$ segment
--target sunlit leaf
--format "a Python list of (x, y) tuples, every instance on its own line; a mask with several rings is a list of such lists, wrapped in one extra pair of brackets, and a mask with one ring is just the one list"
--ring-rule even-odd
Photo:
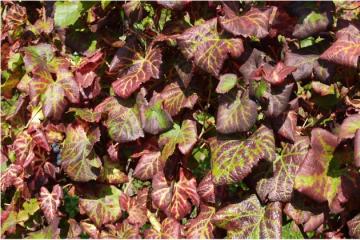
[(297, 38), (305, 38), (309, 36), (313, 35), (322, 31), (325, 31), (332, 21), (330, 13), (314, 11), (312, 11), (300, 17), (301, 22), (295, 25), (293, 33), (293, 36)]
[(277, 117), (283, 112), (287, 109), (289, 100), (291, 95), (294, 84), (290, 83), (282, 87), (272, 87), (271, 92), (269, 98), (269, 103), (267, 108), (266, 115), (274, 117)]
[(244, 141), (236, 140), (219, 140), (214, 138), (210, 140), (211, 154), (212, 168), (213, 182), (218, 185), (234, 183), (240, 181), (250, 173), (255, 165), (262, 159), (271, 160), (275, 160), (275, 141), (273, 131), (265, 126), (261, 126), (255, 131), (251, 137)]
[(339, 138), (343, 139), (348, 138), (352, 138), (355, 136), (355, 132), (358, 130), (356, 129), (360, 129), (360, 114), (355, 114), (346, 118), (341, 125), (339, 131)]
[(221, 96), (219, 100), (219, 105), (217, 113), (217, 117), (216, 128), (218, 132), (226, 134), (227, 133), (241, 132), (249, 130), (256, 122), (257, 112), (257, 105), (254, 101), (250, 99), (246, 92), (242, 95), (241, 91), (232, 91), (229, 93)]
[(28, 239), (56, 239), (60, 238), (60, 228), (58, 228), (59, 220), (60, 219), (55, 219), (50, 225), (39, 230), (34, 232), (30, 232), (27, 236)]
[(186, 225), (185, 228), (185, 234), (187, 238), (194, 239), (213, 239), (214, 237), (213, 232), (215, 228), (215, 227), (211, 221), (211, 220), (215, 213), (215, 208), (210, 206), (205, 205), (201, 205), (200, 211), (199, 215), (195, 218), (190, 220)]
[(114, 162), (110, 160), (106, 158), (105, 157), (103, 166), (100, 172), (99, 179), (100, 183), (101, 182), (118, 185), (116, 184), (119, 184), (124, 183), (128, 181), (128, 177), (124, 171), (124, 167), (118, 162)]
[(75, 114), (75, 116), (77, 116), (83, 120), (89, 122), (99, 122), (99, 121), (101, 117), (101, 113), (99, 112), (95, 112), (94, 110), (87, 108), (71, 108), (67, 111), (70, 112), (74, 112)]
[(159, 231), (154, 228), (149, 229), (145, 230), (144, 234), (145, 238), (150, 239), (177, 239), (181, 238), (181, 225), (178, 221), (173, 218), (166, 217), (162, 222)]
[(97, 175), (94, 169), (101, 167), (101, 162), (99, 158), (93, 150), (93, 147), (96, 142), (99, 141), (100, 136), (99, 129), (93, 129), (86, 131), (83, 126), (79, 125), (75, 127), (69, 126), (66, 131), (66, 137), (63, 144), (62, 153), (62, 159), (61, 164), (63, 168), (67, 174), (72, 180), (77, 181), (84, 182), (97, 179)]
[(213, 216), (212, 221), (216, 226), (227, 230), (227, 238), (238, 238), (243, 239), (256, 238), (254, 239), (263, 238), (281, 238), (282, 214), (281, 202), (272, 202), (265, 206), (262, 206), (256, 195), (251, 195), (250, 197), (237, 204), (231, 204), (221, 209)]
[(180, 169), (180, 174), (178, 182), (172, 182), (167, 181), (162, 171), (158, 172), (154, 177), (152, 182), (152, 186), (153, 190), (151, 194), (154, 206), (155, 206), (165, 212), (167, 216), (172, 217), (178, 220), (182, 219), (184, 217), (191, 212), (192, 203), (198, 207), (200, 203), (200, 199), (196, 191), (196, 179), (192, 177), (189, 173), (182, 169)]
[(217, 30), (217, 19), (213, 18), (198, 26), (195, 26), (182, 33), (177, 39), (181, 51), (188, 60), (192, 60), (193, 59), (196, 65), (215, 76), (218, 76), (224, 62), (228, 57), (229, 53), (233, 57), (239, 57), (244, 50), (243, 44), (241, 39), (231, 38), (225, 38), (220, 35)]
[(53, 188), (51, 194), (45, 187), (41, 187), (40, 192), (40, 196), (39, 200), (40, 202), (40, 206), (49, 224), (51, 224), (53, 220), (57, 217), (58, 217), (58, 209), (61, 203), (61, 201), (63, 197), (63, 191), (61, 186), (56, 184)]
[(165, 163), (160, 157), (162, 152), (156, 151), (153, 152), (147, 152), (143, 154), (142, 155), (138, 162), (134, 171), (134, 176), (142, 180), (147, 180), (152, 179), (153, 176), (164, 168)]
[(55, 6), (55, 10), (54, 17), (55, 25), (64, 28), (74, 24), (78, 19), (81, 15), (81, 13), (83, 9), (83, 3), (81, 2), (69, 2), (65, 1), (63, 2), (56, 2)]
[(235, 86), (238, 81), (237, 75), (229, 73), (228, 74), (224, 74), (220, 76), (220, 81), (217, 86), (216, 91), (216, 92), (221, 94), (226, 93), (229, 91)]
[(149, 193), (149, 189), (148, 188), (144, 188), (137, 192), (137, 195), (133, 197), (129, 197), (128, 195), (124, 194), (123, 193), (120, 197), (120, 204), (123, 210), (127, 212), (128, 216), (126, 220), (131, 224), (136, 225), (142, 226), (143, 225), (148, 221), (147, 214), (147, 202)]
[(267, 36), (269, 32), (269, 28), (271, 19), (271, 15), (274, 10), (273, 8), (261, 9), (256, 8), (252, 8), (243, 15), (241, 16), (228, 16), (220, 17), (220, 24), (222, 28), (231, 33), (237, 36), (241, 36), (246, 37), (254, 36), (258, 38), (263, 38)]
[(110, 186), (109, 190), (109, 194), (103, 197), (95, 199), (86, 199), (82, 198), (79, 200), (79, 204), (80, 212), (88, 215), (91, 220), (97, 227), (101, 227), (103, 224), (112, 223), (118, 220), (121, 216), (121, 209), (119, 200), (119, 196), (123, 193), (114, 186)]

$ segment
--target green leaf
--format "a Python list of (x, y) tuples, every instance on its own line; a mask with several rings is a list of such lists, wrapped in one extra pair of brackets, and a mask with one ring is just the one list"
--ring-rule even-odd
[(79, 203), (80, 213), (86, 213), (92, 221), (98, 228), (105, 224), (109, 223), (113, 223), (118, 220), (121, 216), (121, 209), (120, 205), (119, 198), (122, 192), (115, 187), (111, 186), (107, 187), (109, 194), (103, 197), (95, 199), (88, 199), (80, 198)]
[(255, 124), (257, 116), (257, 104), (248, 97), (248, 93), (243, 93), (243, 96), (241, 96), (241, 91), (232, 91), (227, 94), (220, 97), (218, 110), (217, 113), (217, 117), (216, 130), (221, 133), (226, 134), (230, 133), (247, 131)]
[(238, 78), (237, 78), (236, 74), (228, 73), (229, 74), (224, 74), (220, 76), (220, 81), (217, 86), (216, 88), (216, 92), (222, 94), (229, 92), (236, 84), (238, 82)]
[(40, 209), (39, 203), (38, 202), (36, 198), (32, 198), (23, 203), (23, 209), (18, 212), (17, 217), (17, 222), (23, 222), (27, 221), (30, 217), (31, 216)]
[(299, 228), (295, 223), (294, 221), (290, 221), (290, 222), (282, 226), (282, 238), (285, 239), (302, 239), (304, 238)]
[(320, 32), (326, 30), (329, 25), (331, 24), (331, 20), (332, 20), (330, 16), (331, 15), (326, 12), (322, 13), (316, 11), (312, 11), (299, 18), (301, 22), (295, 25), (293, 32), (293, 36), (297, 38), (305, 38)]
[(183, 120), (181, 127), (175, 123), (172, 129), (160, 135), (158, 142), (160, 147), (162, 148), (161, 154), (161, 158), (165, 160), (175, 152), (176, 144), (181, 153), (185, 154), (189, 153), (197, 141), (197, 133), (196, 122), (192, 120)]
[(69, 26), (74, 24), (80, 17), (82, 13), (83, 7), (83, 3), (79, 1), (67, 1), (61, 2), (59, 1), (55, 3), (55, 10), (54, 17), (55, 25), (62, 28), (65, 28)]
[(212, 221), (216, 226), (227, 230), (227, 238), (248, 239), (257, 239), (261, 238), (270, 239), (281, 239), (282, 215), (282, 208), (280, 202), (272, 202), (265, 206), (262, 206), (256, 195), (251, 195), (248, 199), (236, 204), (231, 204), (219, 210), (212, 219)]
[(98, 141), (100, 137), (100, 133), (98, 128), (86, 131), (83, 126), (80, 125), (76, 126), (69, 126), (66, 131), (66, 137), (64, 141), (62, 150), (61, 154), (62, 156), (62, 160), (61, 164), (63, 168), (67, 174), (72, 180), (77, 181), (84, 182), (97, 179), (97, 175), (94, 169), (101, 167), (101, 162), (99, 158), (95, 153), (93, 149), (94, 144)]
[(274, 160), (275, 156), (275, 141), (273, 131), (265, 126), (260, 126), (246, 141), (234, 140), (219, 140), (215, 138), (210, 139), (211, 154), (212, 168), (213, 182), (218, 185), (234, 183), (240, 181), (249, 174), (260, 159)]

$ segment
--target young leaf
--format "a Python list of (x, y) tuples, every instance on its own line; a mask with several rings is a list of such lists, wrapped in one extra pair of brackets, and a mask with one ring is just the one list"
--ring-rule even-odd
[(324, 129), (316, 128), (311, 131), (311, 148), (305, 158), (296, 175), (294, 188), (300, 192), (310, 197), (319, 202), (327, 201), (331, 202), (335, 196), (338, 187), (341, 183), (340, 177), (335, 173), (336, 169), (333, 169), (333, 173), (330, 172), (330, 168), (336, 168), (334, 161), (338, 161), (334, 158), (333, 154), (338, 144), (338, 138)]
[(220, 17), (220, 26), (229, 32), (237, 36), (249, 37), (254, 36), (258, 38), (262, 38), (266, 37), (269, 33), (269, 28), (271, 19), (271, 15), (274, 10), (276, 11), (276, 9), (270, 8), (264, 9), (264, 10), (256, 8), (252, 8), (243, 15), (241, 16), (235, 16), (237, 15)]
[(63, 191), (61, 186), (57, 184), (53, 188), (52, 192), (50, 193), (45, 187), (41, 187), (40, 192), (40, 196), (39, 200), (40, 202), (40, 206), (45, 216), (48, 223), (51, 224), (53, 220), (57, 217), (58, 217), (58, 209), (61, 203), (61, 199), (63, 198)]
[(84, 182), (97, 179), (97, 175), (92, 169), (101, 167), (101, 162), (99, 158), (93, 150), (93, 146), (98, 140), (99, 142), (100, 134), (98, 127), (94, 130), (86, 131), (83, 126), (79, 125), (73, 127), (69, 126), (66, 131), (66, 137), (63, 144), (62, 153), (61, 151), (62, 159), (61, 164), (63, 168), (67, 174), (72, 180), (77, 181)]
[(192, 203), (198, 207), (200, 203), (200, 199), (196, 191), (196, 179), (192, 177), (185, 170), (181, 168), (180, 171), (179, 182), (168, 182), (165, 177), (163, 171), (158, 172), (154, 177), (152, 182), (152, 186), (153, 190), (151, 194), (154, 206), (160, 209), (165, 212), (168, 217), (172, 217), (178, 220), (182, 219), (184, 217), (191, 212), (191, 203)]
[(241, 97), (241, 91), (232, 91), (227, 94), (221, 96), (219, 100), (219, 105), (217, 113), (217, 121), (216, 128), (218, 132), (225, 134), (230, 133), (247, 131), (255, 124), (257, 116), (257, 104), (249, 98), (247, 91)]
[(228, 92), (235, 86), (238, 81), (238, 79), (236, 75), (231, 73), (227, 73), (229, 74), (224, 74), (220, 76), (220, 81), (217, 86), (216, 91), (218, 93), (223, 94)]
[(278, 62), (275, 67), (267, 65), (264, 65), (260, 67), (261, 76), (268, 82), (273, 85), (281, 85), (284, 81), (288, 75), (296, 70), (296, 68), (291, 66), (288, 66), (281, 62)]
[(360, 129), (360, 114), (355, 114), (346, 118), (341, 125), (339, 131), (339, 137), (340, 139), (353, 138), (355, 135), (355, 131), (356, 133), (357, 129)]
[(282, 214), (281, 202), (274, 202), (270, 203), (266, 206), (262, 206), (256, 195), (251, 195), (250, 197), (237, 204), (231, 204), (221, 209), (213, 216), (212, 221), (216, 226), (227, 230), (227, 238), (234, 238), (247, 239), (250, 238), (281, 238)]
[(231, 38), (225, 38), (220, 35), (217, 30), (217, 19), (213, 18), (200, 25), (188, 29), (180, 35), (177, 39), (180, 49), (185, 57), (189, 60), (194, 60), (195, 64), (207, 72), (217, 77), (219, 74), (224, 62), (228, 57), (228, 53), (233, 57), (239, 57), (244, 50), (243, 44), (241, 39)]
[(213, 232), (215, 228), (215, 227), (211, 221), (212, 218), (215, 214), (215, 208), (210, 206), (205, 205), (201, 205), (200, 210), (200, 214), (195, 218), (190, 220), (185, 226), (185, 232), (186, 238), (193, 239), (213, 239), (214, 237)]
[(213, 182), (217, 185), (220, 185), (234, 183), (240, 181), (249, 174), (260, 159), (274, 160), (275, 156), (275, 141), (273, 131), (265, 126), (260, 126), (253, 134), (251, 137), (244, 141), (236, 140), (218, 140), (214, 138), (210, 140)]
[(98, 228), (105, 224), (109, 223), (113, 223), (118, 220), (121, 216), (121, 208), (119, 198), (121, 196), (122, 192), (115, 187), (111, 185), (109, 191), (110, 194), (100, 198), (94, 199), (86, 199), (80, 198), (79, 203), (80, 213), (86, 213), (92, 221)]
[(271, 201), (277, 201), (286, 202), (290, 201), (292, 196), (295, 176), (299, 167), (306, 155), (308, 150), (309, 144), (309, 139), (306, 137), (297, 137), (295, 143), (293, 144), (284, 143), (281, 154), (279, 155), (273, 163), (273, 176), (268, 179), (263, 179), (258, 182), (257, 187), (258, 194), (262, 200), (268, 199)]
[(153, 78), (158, 79), (160, 72), (160, 66), (162, 62), (162, 57), (160, 48), (156, 47), (148, 50), (144, 56), (137, 52), (135, 52), (132, 60), (125, 73), (121, 74), (121, 75), (116, 81), (112, 83), (115, 93), (119, 96), (123, 98), (127, 98), (140, 87), (141, 84), (146, 82)]
[(62, 28), (65, 28), (69, 26), (74, 24), (79, 18), (81, 15), (83, 8), (83, 3), (81, 2), (70, 2), (64, 1), (66, 2), (56, 2), (55, 4), (55, 8), (54, 19), (56, 26), (58, 26)]
[(197, 133), (196, 122), (192, 120), (184, 120), (181, 127), (175, 123), (172, 129), (160, 135), (158, 142), (160, 147), (162, 147), (161, 155), (161, 159), (165, 160), (175, 152), (176, 144), (181, 153), (185, 154), (189, 153), (197, 141)]

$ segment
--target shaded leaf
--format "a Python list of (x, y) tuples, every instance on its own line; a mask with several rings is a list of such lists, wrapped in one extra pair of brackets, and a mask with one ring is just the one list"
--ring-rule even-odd
[(292, 35), (296, 38), (305, 38), (309, 36), (313, 35), (326, 30), (328, 26), (332, 23), (331, 15), (332, 14), (324, 12), (312, 11), (307, 13), (300, 17), (300, 21), (302, 21), (295, 25), (294, 30)]
[(109, 158), (104, 158), (104, 162), (103, 167), (100, 172), (99, 179), (100, 182), (102, 182), (116, 185), (124, 183), (128, 181), (128, 177), (124, 171), (124, 167), (119, 164), (121, 163), (117, 162), (114, 162), (108, 159)]
[(349, 235), (354, 238), (360, 238), (360, 214), (357, 214), (356, 216), (349, 221), (347, 223), (349, 230)]
[(250, 197), (237, 204), (231, 204), (223, 208), (216, 212), (215, 216), (213, 216), (212, 221), (216, 226), (227, 230), (227, 238), (239, 238), (243, 239), (250, 238), (281, 238), (282, 215), (281, 202), (272, 202), (266, 206), (262, 206), (256, 196), (257, 195), (251, 195)]
[(225, 95), (222, 95), (219, 100), (219, 105), (217, 113), (217, 117), (216, 128), (218, 132), (226, 134), (228, 133), (241, 132), (249, 130), (256, 122), (257, 114), (257, 107), (256, 103), (249, 98), (246, 91), (241, 97), (241, 91), (233, 91)]
[(162, 152), (158, 151), (151, 151), (153, 152), (149, 152), (143, 153), (141, 157), (138, 162), (134, 171), (134, 176), (142, 180), (147, 180), (152, 179), (153, 176), (158, 172), (163, 170), (165, 163), (160, 157)]
[(213, 182), (217, 185), (220, 185), (234, 183), (240, 181), (250, 173), (253, 167), (257, 164), (260, 159), (274, 160), (275, 156), (275, 140), (272, 130), (264, 126), (260, 126), (251, 136), (251, 137), (244, 141), (236, 140), (218, 140), (214, 138), (210, 140)]
[(287, 109), (289, 100), (291, 95), (294, 84), (293, 82), (282, 87), (273, 87), (269, 96), (269, 103), (266, 112), (265, 112), (267, 116), (277, 117), (283, 112)]
[(341, 125), (339, 131), (339, 138), (343, 139), (348, 138), (352, 138), (355, 136), (355, 132), (359, 129), (360, 129), (360, 114), (355, 114), (346, 118)]
[(229, 74), (224, 74), (220, 76), (220, 81), (217, 86), (216, 88), (216, 92), (221, 94), (226, 93), (232, 89), (236, 84), (238, 81), (238, 79), (236, 75), (231, 73), (227, 73)]
[(181, 51), (188, 60), (192, 60), (193, 59), (196, 65), (215, 76), (218, 76), (224, 62), (228, 57), (228, 53), (233, 57), (239, 57), (244, 50), (243, 44), (241, 39), (229, 38), (225, 38), (220, 35), (217, 30), (217, 19), (213, 18), (198, 26), (195, 26), (182, 33), (177, 39)]

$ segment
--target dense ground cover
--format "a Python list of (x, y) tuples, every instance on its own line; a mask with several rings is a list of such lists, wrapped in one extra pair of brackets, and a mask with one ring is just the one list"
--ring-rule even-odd
[(2, 1), (1, 59), (1, 236), (8, 238), (309, 238), (360, 238), (360, 82), (359, 67), (360, 45), (360, 2), (136, 2), (18, 2)]

